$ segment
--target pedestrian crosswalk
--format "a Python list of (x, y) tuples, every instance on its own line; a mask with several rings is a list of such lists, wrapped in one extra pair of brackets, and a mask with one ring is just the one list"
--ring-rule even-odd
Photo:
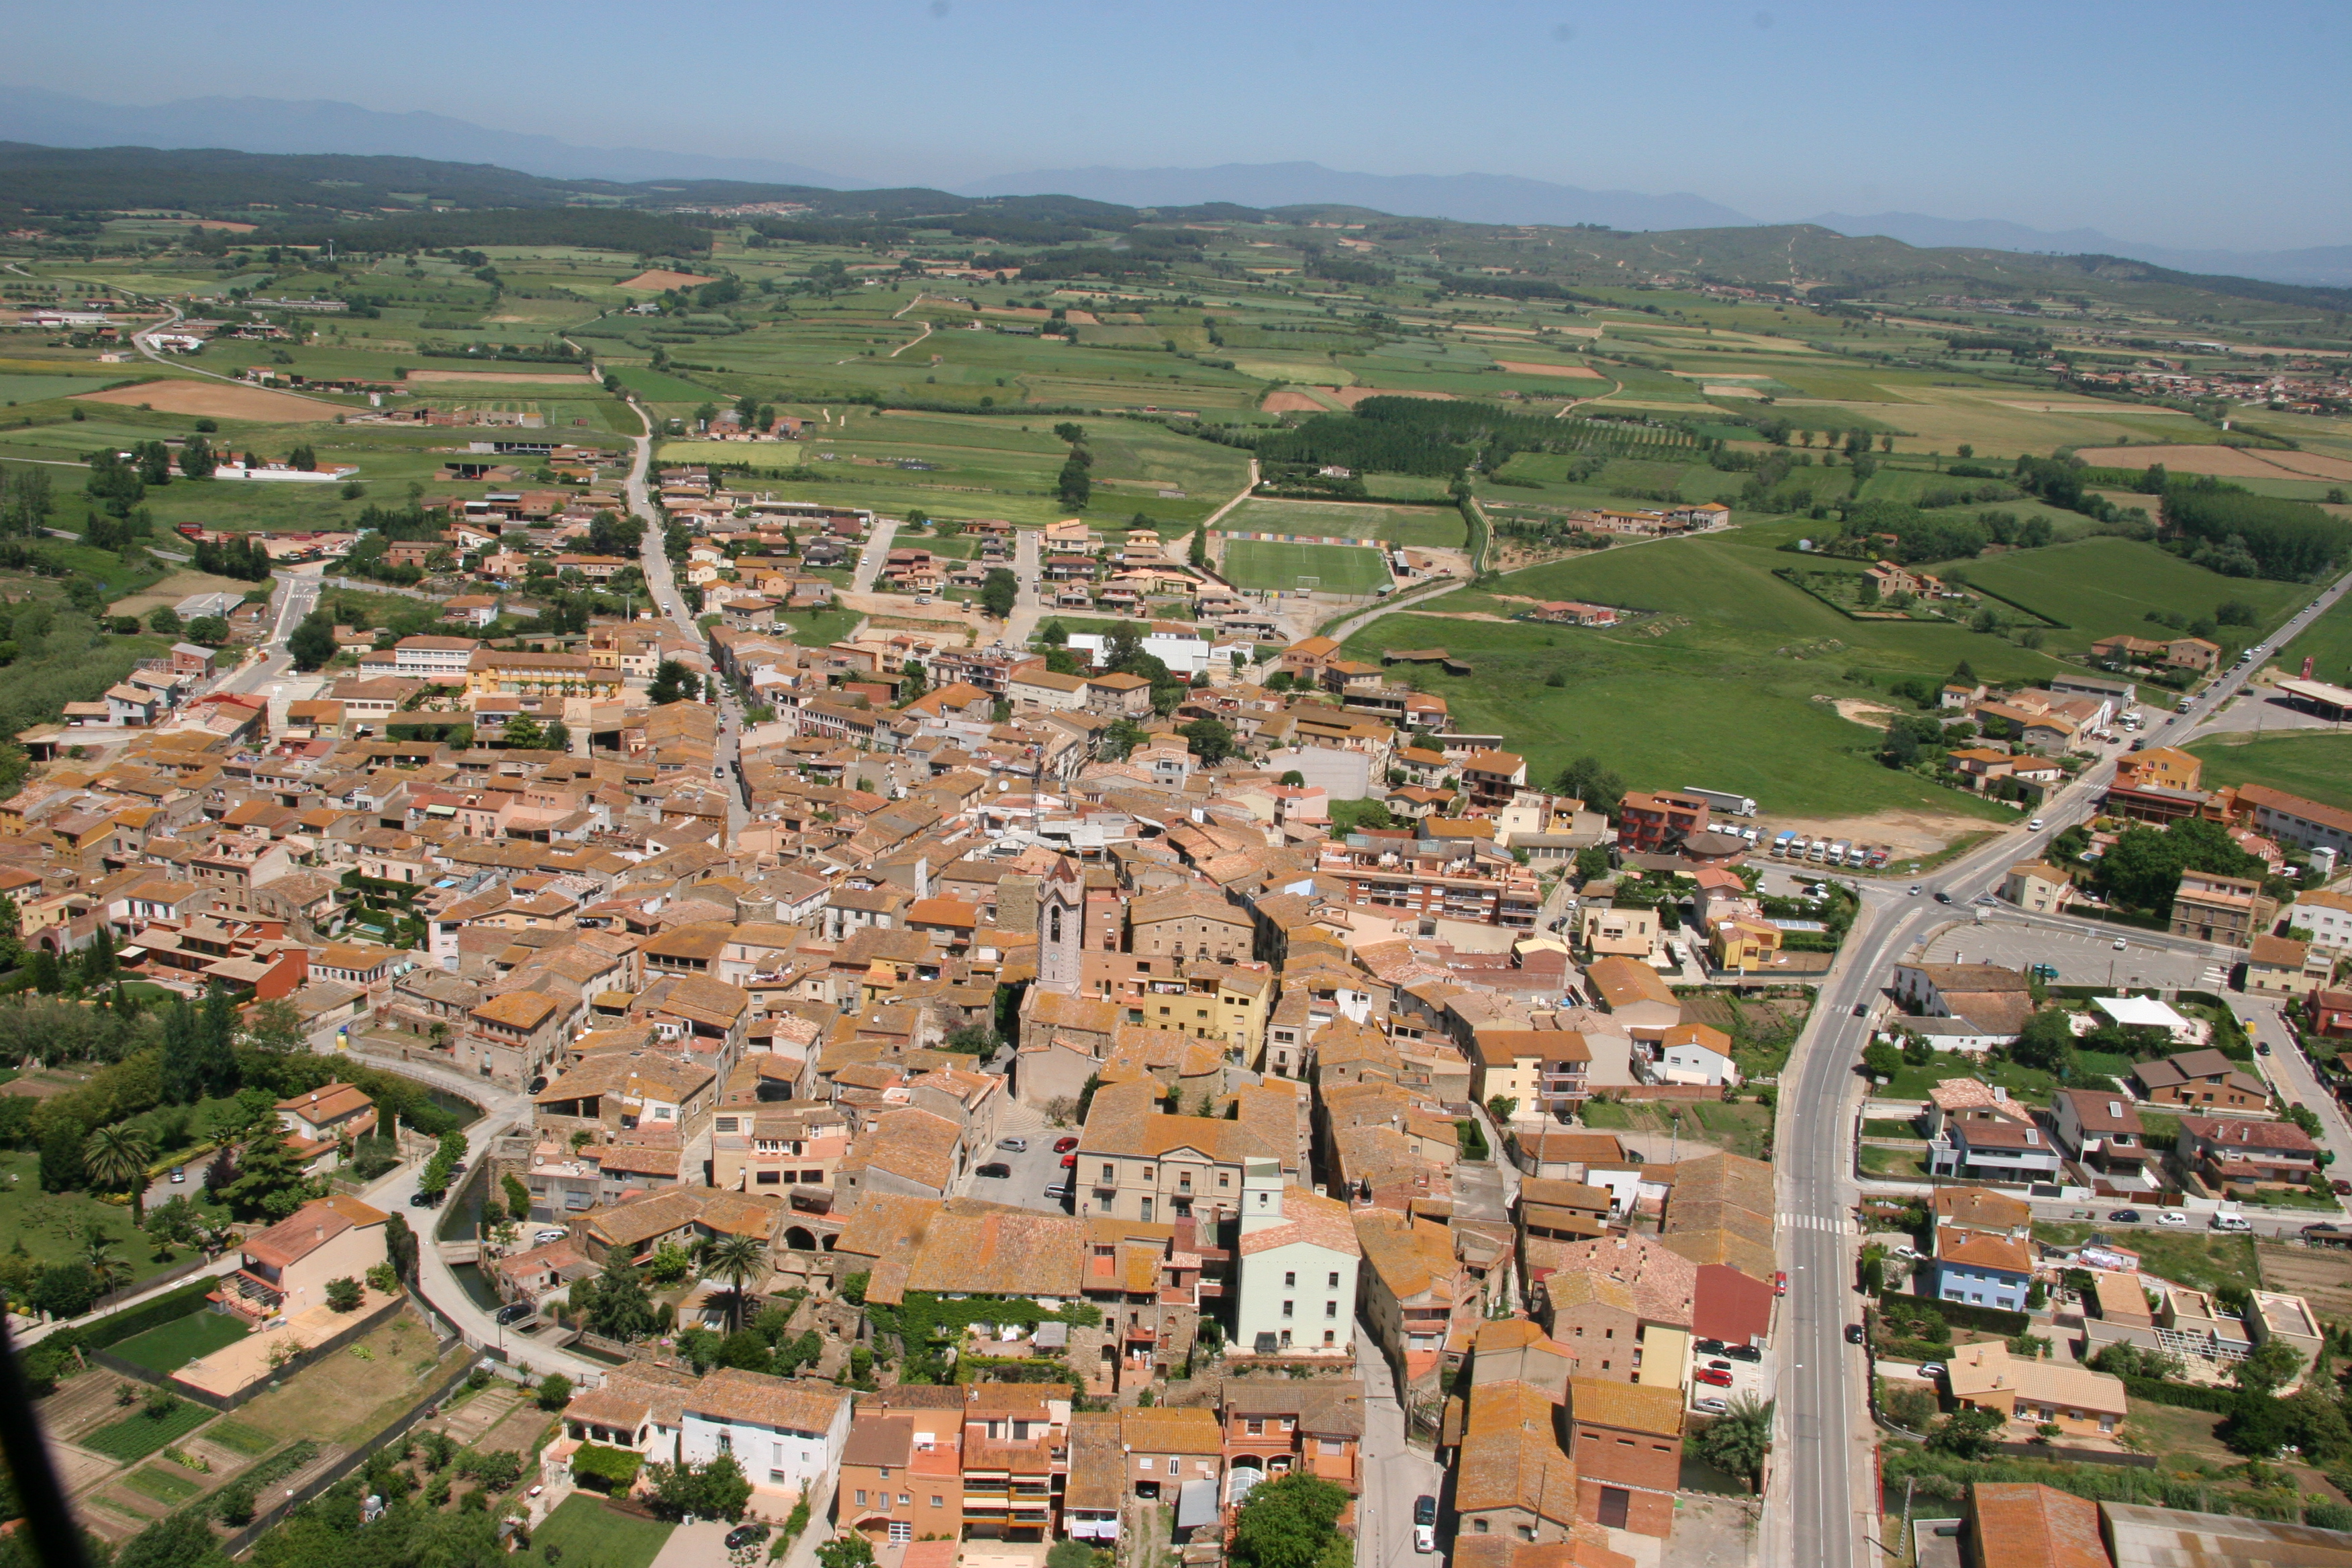
[(1782, 1212), (1776, 1216), (1778, 1226), (1786, 1228), (1824, 1231), (1841, 1235), (1853, 1235), (1853, 1223), (1843, 1215), (1827, 1215)]

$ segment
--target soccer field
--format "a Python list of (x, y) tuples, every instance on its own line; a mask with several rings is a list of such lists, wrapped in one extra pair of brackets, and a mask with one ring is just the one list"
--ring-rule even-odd
[(1290, 590), (1298, 589), (1300, 576), (1320, 578), (1313, 586), (1319, 592), (1349, 595), (1370, 594), (1392, 581), (1380, 552), (1370, 548), (1236, 541), (1225, 547), (1223, 571), (1236, 587)]

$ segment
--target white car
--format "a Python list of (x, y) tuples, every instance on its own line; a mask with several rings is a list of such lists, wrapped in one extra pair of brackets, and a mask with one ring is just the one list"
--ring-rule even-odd
[(2041, 817), (2034, 817), (2028, 824), (2029, 830), (2038, 831), (2045, 827), (2045, 820)]
[(2185, 1227), (2189, 1223), (2186, 1215), (2177, 1210), (2167, 1209), (2158, 1213), (2158, 1226), (2171, 1227)]
[(533, 1237), (534, 1245), (545, 1246), (566, 1238), (569, 1234), (567, 1230), (560, 1228), (545, 1228), (535, 1233)]
[(2116, 937), (2111, 945), (2114, 951), (2122, 952), (2127, 950), (2127, 940), (2122, 937)]

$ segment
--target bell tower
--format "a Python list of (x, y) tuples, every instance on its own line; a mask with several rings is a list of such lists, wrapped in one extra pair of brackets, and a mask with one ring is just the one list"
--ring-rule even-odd
[(1037, 891), (1038, 930), (1038, 990), (1068, 996), (1079, 994), (1083, 981), (1085, 881), (1075, 857), (1058, 858), (1052, 870), (1042, 879)]

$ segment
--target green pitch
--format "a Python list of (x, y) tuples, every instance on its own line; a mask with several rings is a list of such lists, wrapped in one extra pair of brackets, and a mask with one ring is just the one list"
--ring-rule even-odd
[(1316, 591), (1346, 595), (1370, 594), (1392, 582), (1379, 552), (1369, 548), (1237, 541), (1226, 545), (1223, 573), (1239, 588), (1296, 590), (1301, 576), (1320, 578)]

